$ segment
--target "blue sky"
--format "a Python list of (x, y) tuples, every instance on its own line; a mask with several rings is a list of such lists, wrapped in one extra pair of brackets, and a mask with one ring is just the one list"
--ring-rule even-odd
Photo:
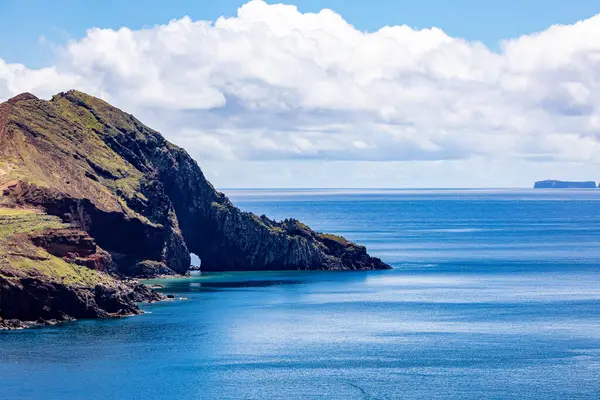
[[(295, 4), (302, 12), (317, 12), (324, 8), (334, 9), (358, 29), (372, 31), (386, 25), (407, 25), (418, 28), (440, 27), (451, 36), (481, 41), (492, 48), (496, 48), (500, 40), (542, 30), (553, 24), (569, 24), (592, 16), (600, 12), (600, 3), (596, 0), (429, 0), (296, 0), (288, 3)], [(0, 0), (0, 55), (5, 61), (23, 63), (32, 67), (39, 67), (52, 61), (54, 55), (51, 46), (41, 44), (39, 39), (43, 36), (53, 43), (61, 43), (71, 38), (81, 38), (90, 27), (110, 28), (129, 27), (133, 29), (166, 23), (170, 20), (188, 15), (195, 20), (214, 20), (221, 16), (235, 16), (237, 9), (246, 1), (234, 0), (99, 0), (84, 1), (78, 0)]]
[(600, 5), (597, 0), (506, 0), (502, 1), (444, 0), (399, 1), (389, 0), (288, 0), (283, 4), (263, 0), (163, 1), (0, 0), (0, 102), (26, 90), (46, 99), (59, 91), (78, 89), (101, 98), (130, 113), (190, 152), (217, 187), (530, 187), (534, 181), (543, 179), (600, 180), (600, 27)]

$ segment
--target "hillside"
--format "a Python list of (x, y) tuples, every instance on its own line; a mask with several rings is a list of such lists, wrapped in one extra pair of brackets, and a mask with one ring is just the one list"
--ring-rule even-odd
[(161, 300), (162, 296), (135, 282), (123, 282), (109, 274), (112, 263), (110, 254), (100, 249), (89, 235), (64, 223), (57, 217), (50, 216), (37, 209), (15, 208), (0, 208), (0, 328), (22, 328), (34, 323), (50, 324), (75, 318), (100, 318), (140, 314), (137, 302)]
[[(87, 281), (72, 282), (79, 287), (92, 287), (96, 282), (107, 288), (120, 284), (114, 277), (147, 277), (166, 274), (186, 274), (190, 265), (190, 251), (200, 256), (202, 271), (243, 270), (319, 269), (349, 270), (360, 269), (385, 269), (390, 267), (367, 254), (366, 249), (341, 237), (316, 232), (300, 222), (292, 219), (279, 222), (239, 210), (207, 181), (197, 163), (182, 149), (168, 142), (157, 132), (147, 127), (131, 115), (121, 111), (101, 100), (77, 91), (55, 95), (49, 102), (24, 93), (0, 105), (0, 202), (4, 227), (12, 232), (1, 246), (25, 242), (18, 256), (3, 257), (0, 272), (4, 276), (19, 264), (19, 279), (26, 277), (46, 282), (68, 276), (87, 276)], [(86, 243), (87, 250), (57, 251), (73, 241)], [(7, 312), (14, 304), (2, 297), (0, 316), (7, 318)], [(0, 296), (5, 296), (7, 280), (0, 287)], [(22, 232), (14, 228), (22, 223), (28, 227)], [(52, 236), (55, 244), (43, 240)], [(81, 261), (92, 256), (96, 261)]]

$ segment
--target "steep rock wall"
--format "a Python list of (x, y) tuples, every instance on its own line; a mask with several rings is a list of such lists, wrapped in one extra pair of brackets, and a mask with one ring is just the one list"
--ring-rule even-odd
[(58, 94), (48, 102), (26, 96), (10, 101), (11, 110), (4, 118), (4, 134), (0, 140), (5, 149), (0, 151), (8, 159), (18, 183), (10, 182), (10, 175), (4, 177), (4, 194), (14, 202), (44, 207), (47, 212), (78, 224), (95, 238), (99, 245), (111, 253), (121, 273), (140, 276), (169, 272), (185, 273), (190, 265), (189, 250), (200, 256), (202, 270), (353, 269), (386, 269), (388, 265), (368, 255), (365, 248), (340, 237), (318, 233), (294, 219), (278, 222), (239, 210), (207, 181), (199, 166), (186, 151), (168, 142), (157, 132), (147, 127), (131, 115), (123, 112), (98, 99), (76, 91)]

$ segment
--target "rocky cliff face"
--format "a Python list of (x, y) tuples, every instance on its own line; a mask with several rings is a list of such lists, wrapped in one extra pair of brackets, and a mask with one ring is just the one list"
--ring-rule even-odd
[(78, 319), (92, 319), (129, 316), (142, 313), (136, 303), (162, 300), (162, 296), (143, 285), (137, 284), (130, 284), (116, 281), (111, 284), (103, 284), (99, 283), (90, 287), (48, 281), (40, 277), (24, 277), (20, 278), (0, 276), (0, 329), (16, 329), (26, 327), (33, 324), (51, 324)]
[(98, 99), (76, 91), (57, 94), (48, 102), (29, 94), (20, 95), (0, 105), (0, 327), (13, 324), (10, 320), (89, 318), (139, 313), (135, 301), (155, 301), (158, 296), (138, 285), (125, 283), (119, 279), (126, 277), (149, 277), (164, 274), (185, 274), (190, 266), (190, 251), (199, 255), (203, 271), (303, 269), (323, 269), (346, 270), (391, 268), (380, 260), (369, 256), (364, 248), (341, 237), (316, 232), (300, 222), (292, 219), (278, 222), (239, 210), (207, 181), (197, 163), (182, 149), (168, 142), (157, 132), (147, 127), (135, 118)]
[(100, 248), (87, 233), (61, 222), (59, 218), (50, 216), (37, 209), (15, 208), (0, 208), (0, 328), (20, 328), (35, 323), (51, 323), (79, 318), (100, 318), (140, 314), (137, 302), (161, 300), (162, 296), (135, 282), (118, 280), (109, 273), (115, 268), (111, 255)]
[(30, 95), (21, 95), (1, 105), (0, 146), (0, 168), (4, 171), (0, 183), (5, 200), (19, 206), (35, 206), (78, 226), (89, 233), (100, 247), (111, 253), (119, 273), (134, 276), (145, 276), (163, 273), (185, 273), (190, 265), (189, 250), (200, 256), (203, 270), (331, 269), (377, 269), (389, 267), (378, 259), (368, 256), (366, 249), (342, 238), (317, 233), (298, 221), (288, 220), (280, 223), (239, 210), (207, 181), (197, 163), (182, 149), (168, 142), (157, 132), (147, 127), (133, 117), (96, 98), (74, 91), (58, 94), (50, 101), (42, 101)]

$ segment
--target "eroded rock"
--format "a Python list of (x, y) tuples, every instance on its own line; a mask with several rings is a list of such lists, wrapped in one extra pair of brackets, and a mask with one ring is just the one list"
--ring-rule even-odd
[[(186, 151), (168, 142), (157, 132), (147, 127), (131, 115), (123, 112), (101, 100), (77, 91), (69, 91), (55, 96), (47, 102), (29, 94), (20, 95), (0, 105), (0, 207), (38, 210), (23, 218), (8, 215), (2, 222), (6, 230), (0, 230), (0, 251), (10, 255), (0, 259), (0, 316), (4, 325), (11, 325), (14, 319), (25, 321), (60, 321), (71, 318), (101, 318), (139, 313), (135, 302), (156, 299), (158, 295), (138, 284), (118, 282), (116, 278), (186, 274), (190, 268), (190, 251), (198, 255), (204, 271), (321, 269), (338, 270), (384, 269), (391, 268), (379, 259), (369, 256), (365, 248), (338, 236), (316, 232), (293, 218), (280, 222), (239, 210), (207, 181), (201, 169)], [(90, 275), (74, 267), (100, 271)]]

